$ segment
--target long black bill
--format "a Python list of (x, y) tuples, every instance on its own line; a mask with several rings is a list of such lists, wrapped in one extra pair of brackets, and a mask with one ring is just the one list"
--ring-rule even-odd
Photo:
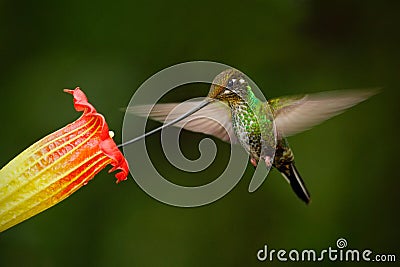
[(140, 140), (159, 131), (176, 123), (184, 119), (203, 108), (212, 102), (213, 102), (213, 99), (209, 98), (208, 98), (202, 102), (196, 107), (190, 110), (186, 113), (171, 121), (167, 123), (140, 136), (132, 139), (121, 144), (117, 145), (117, 147), (122, 147), (131, 144)]

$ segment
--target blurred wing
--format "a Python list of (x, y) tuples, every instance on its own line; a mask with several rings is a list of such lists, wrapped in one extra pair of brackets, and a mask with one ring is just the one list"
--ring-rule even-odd
[(330, 118), (343, 112), (347, 109), (361, 102), (378, 93), (379, 89), (375, 89), (371, 90), (348, 90), (325, 92), (300, 96), (295, 96), (272, 99), (268, 102), (274, 111), (275, 118), (275, 122), (277, 130), (282, 136), (287, 137), (306, 130)]
[[(183, 128), (190, 131), (203, 133), (205, 134), (212, 135), (221, 139), (226, 142), (234, 143), (238, 142), (233, 130), (232, 125), (231, 113), (229, 107), (221, 102), (213, 102), (195, 113), (180, 121), (173, 126)], [(199, 105), (202, 101), (192, 101), (194, 102), (170, 103), (151, 105), (144, 105), (129, 107), (126, 111), (142, 117), (149, 117), (154, 120), (161, 122), (168, 122), (173, 120), (184, 114), (188, 111)]]

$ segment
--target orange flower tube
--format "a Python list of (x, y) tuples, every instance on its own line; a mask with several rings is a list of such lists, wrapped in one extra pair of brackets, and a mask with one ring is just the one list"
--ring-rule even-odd
[(9, 228), (41, 212), (63, 200), (87, 183), (100, 171), (109, 164), (113, 166), (109, 171), (120, 170), (116, 174), (117, 182), (125, 180), (129, 172), (127, 161), (117, 147), (111, 136), (104, 118), (88, 101), (84, 93), (78, 87), (74, 90), (63, 90), (73, 95), (75, 109), (84, 113), (79, 119), (36, 142), (12, 160), (0, 170), (0, 232)]

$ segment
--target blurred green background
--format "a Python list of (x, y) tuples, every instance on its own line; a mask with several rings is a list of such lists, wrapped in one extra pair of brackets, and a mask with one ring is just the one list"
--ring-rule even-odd
[[(267, 97), (348, 88), (384, 87), (384, 92), (310, 131), (289, 138), (296, 157), (297, 165), (311, 192), (313, 200), (309, 206), (303, 205), (276, 171), (272, 171), (263, 186), (253, 194), (246, 192), (254, 168), (248, 166), (245, 176), (234, 190), (217, 202), (203, 207), (187, 209), (168, 206), (151, 198), (139, 188), (131, 177), (116, 186), (114, 176), (103, 171), (88, 185), (58, 205), (0, 234), (0, 266), (221, 266), (294, 265), (294, 263), (258, 262), (255, 254), (266, 244), (273, 249), (324, 249), (335, 244), (339, 237), (347, 238), (349, 248), (370, 249), (377, 253), (395, 253), (400, 261), (399, 244), (400, 234), (398, 153), (400, 66), (399, 1), (319, 1), (315, 0), (233, 1), (222, 2), (212, 1), (85, 1), (70, 0), (66, 1), (0, 1), (0, 74), (2, 129), (0, 135), (1, 167), (35, 141), (79, 117), (72, 107), (72, 98), (61, 90), (81, 86), (97, 109), (106, 116), (109, 125), (116, 133), (115, 142), (120, 143), (124, 113), (118, 109), (127, 105), (136, 88), (155, 72), (177, 63), (195, 60), (209, 60), (228, 64), (243, 71), (257, 83)], [(187, 156), (196, 158), (199, 135), (184, 132), (182, 142)], [(204, 180), (218, 174), (223, 168), (225, 154), (223, 150)], [(162, 158), (156, 141), (150, 148), (155, 159)], [(178, 170), (165, 166), (172, 177), (181, 175)], [(327, 263), (323, 265), (352, 265), (344, 262)], [(227, 144), (217, 141), (218, 148), (227, 149)], [(176, 100), (186, 99), (185, 94), (177, 94)], [(203, 179), (194, 173), (193, 179)], [(197, 96), (208, 92), (202, 89)], [(165, 164), (159, 166), (162, 173)]]

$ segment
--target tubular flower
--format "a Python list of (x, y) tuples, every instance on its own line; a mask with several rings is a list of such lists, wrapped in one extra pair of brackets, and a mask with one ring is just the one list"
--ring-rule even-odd
[(77, 111), (83, 111), (83, 115), (77, 120), (36, 142), (16, 157), (0, 170), (0, 232), (9, 228), (39, 213), (63, 200), (84, 185), (109, 164), (113, 166), (109, 171), (120, 170), (115, 175), (118, 182), (126, 179), (129, 171), (127, 162), (112, 139), (107, 125), (104, 118), (88, 101), (84, 93), (78, 87), (74, 90), (63, 90), (73, 95), (74, 99), (74, 106)]

